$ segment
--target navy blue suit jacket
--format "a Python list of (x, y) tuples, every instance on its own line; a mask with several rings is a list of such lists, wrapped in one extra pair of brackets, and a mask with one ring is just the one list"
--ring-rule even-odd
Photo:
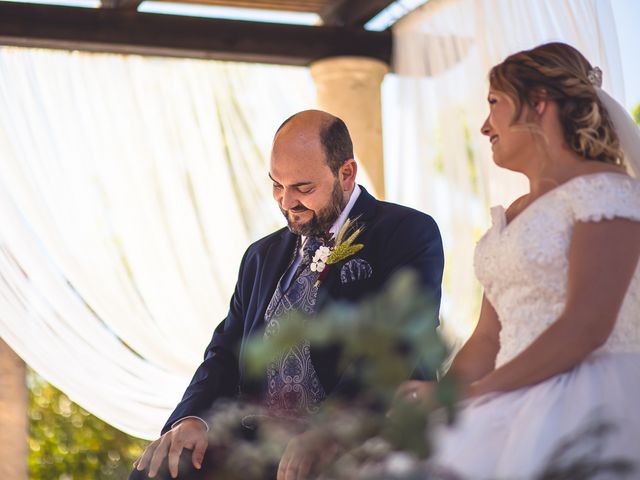
[[(247, 379), (241, 361), (245, 341), (254, 334), (263, 335), (265, 312), (277, 285), (293, 257), (297, 239), (286, 227), (257, 241), (248, 248), (241, 263), (238, 279), (227, 316), (216, 329), (205, 353), (205, 359), (198, 368), (182, 399), (164, 426), (162, 433), (166, 432), (178, 420), (187, 416), (203, 416), (217, 399), (255, 393), (255, 384)], [(319, 288), (318, 309), (335, 300), (355, 302), (381, 289), (393, 273), (405, 267), (411, 267), (418, 273), (427, 294), (435, 299), (435, 308), (439, 307), (444, 259), (440, 233), (434, 220), (422, 212), (395, 204), (378, 201), (363, 188), (349, 216), (365, 227), (358, 240), (365, 247), (355, 256), (367, 261), (372, 267), (373, 273), (369, 278), (342, 285), (339, 276), (340, 268), (332, 268)], [(312, 362), (325, 391), (331, 395), (339, 381), (338, 358), (324, 349), (312, 347)]]

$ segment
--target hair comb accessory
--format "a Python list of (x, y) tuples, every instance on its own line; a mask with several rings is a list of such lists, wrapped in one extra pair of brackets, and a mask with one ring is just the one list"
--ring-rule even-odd
[(587, 77), (589, 81), (593, 86), (601, 88), (602, 86), (602, 78), (603, 74), (601, 69), (598, 66), (594, 67), (588, 72)]

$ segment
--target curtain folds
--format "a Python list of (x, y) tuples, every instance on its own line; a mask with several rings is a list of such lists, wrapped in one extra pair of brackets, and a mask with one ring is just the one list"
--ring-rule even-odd
[(180, 397), (199, 361), (213, 330), (226, 313), (242, 253), (250, 242), (284, 223), (272, 200), (268, 177), (268, 154), (273, 133), (282, 121), (296, 111), (314, 106), (313, 84), (306, 69), (187, 60), (6, 48), (0, 50), (0, 275), (0, 334), (29, 365), (85, 408), (124, 431), (140, 437), (154, 438)]
[(399, 21), (393, 28), (395, 78), (388, 79), (385, 118), (387, 190), (389, 198), (433, 214), (443, 230), (446, 260), (443, 306), (443, 327), (447, 336), (457, 343), (470, 334), (478, 312), (481, 293), (474, 277), (472, 255), (476, 241), (489, 224), (489, 206), (500, 203), (506, 205), (527, 191), (526, 178), (493, 166), (488, 140), (479, 133), (487, 112), (488, 70), (509, 54), (547, 42), (559, 40), (574, 45), (595, 65), (604, 70), (604, 88), (620, 99), (623, 92), (622, 76), (617, 36), (609, 0), (431, 0), (425, 5)]
[[(0, 336), (35, 370), (85, 408), (124, 431), (143, 438), (154, 438), (182, 394), (216, 325), (225, 315), (243, 251), (251, 241), (284, 224), (271, 197), (267, 157), (275, 128), (293, 112), (314, 107), (314, 88), (307, 69), (190, 60), (6, 48), (0, 48)], [(486, 115), (487, 71), (510, 53), (554, 39), (572, 43), (604, 71), (604, 88), (619, 99), (623, 89), (615, 26), (609, 0), (432, 0), (394, 25), (394, 59), (396, 73), (385, 80), (383, 101), (387, 198), (431, 213), (442, 228), (446, 258), (443, 306), (443, 329), (454, 342), (468, 336), (477, 316), (481, 292), (472, 271), (474, 245), (488, 223), (488, 207), (496, 203), (507, 203), (527, 189), (524, 179), (493, 166), (488, 141), (478, 132)]]

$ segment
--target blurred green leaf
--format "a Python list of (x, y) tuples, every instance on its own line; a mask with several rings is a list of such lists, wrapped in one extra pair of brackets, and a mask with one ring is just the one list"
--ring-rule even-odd
[[(248, 347), (248, 364), (251, 372), (258, 376), (262, 376), (269, 362), (292, 346), (309, 341), (315, 346), (338, 346), (343, 377), (349, 377), (359, 391), (347, 400), (331, 398), (323, 407), (324, 411), (349, 411), (352, 418), (366, 418), (367, 428), (362, 425), (351, 429), (356, 432), (368, 431), (368, 435), (382, 434), (393, 448), (410, 451), (420, 457), (427, 456), (429, 447), (425, 441), (426, 412), (415, 408), (403, 409), (403, 413), (390, 421), (385, 416), (386, 411), (390, 408), (396, 389), (401, 382), (408, 379), (419, 363), (434, 378), (448, 354), (448, 349), (436, 332), (437, 318), (433, 303), (421, 287), (414, 272), (404, 271), (392, 278), (385, 290), (356, 306), (349, 304), (334, 304), (312, 319), (295, 313), (280, 322), (279, 332), (268, 339), (257, 337)], [(435, 387), (434, 396), (439, 405), (450, 407), (456, 400), (457, 389), (449, 381)], [(324, 417), (321, 424), (323, 428), (343, 428), (332, 419)], [(368, 415), (360, 416), (362, 405), (375, 405), (375, 411), (365, 411)], [(361, 443), (366, 439), (354, 438), (352, 447)]]

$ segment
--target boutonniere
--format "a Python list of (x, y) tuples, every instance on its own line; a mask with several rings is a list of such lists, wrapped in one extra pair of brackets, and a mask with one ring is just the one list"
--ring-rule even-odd
[(311, 270), (320, 274), (315, 284), (316, 289), (326, 277), (331, 265), (338, 263), (354, 255), (362, 249), (365, 245), (354, 243), (364, 229), (363, 225), (353, 230), (354, 220), (347, 219), (335, 238), (328, 246), (322, 246), (317, 249), (315, 253), (310, 266)]

